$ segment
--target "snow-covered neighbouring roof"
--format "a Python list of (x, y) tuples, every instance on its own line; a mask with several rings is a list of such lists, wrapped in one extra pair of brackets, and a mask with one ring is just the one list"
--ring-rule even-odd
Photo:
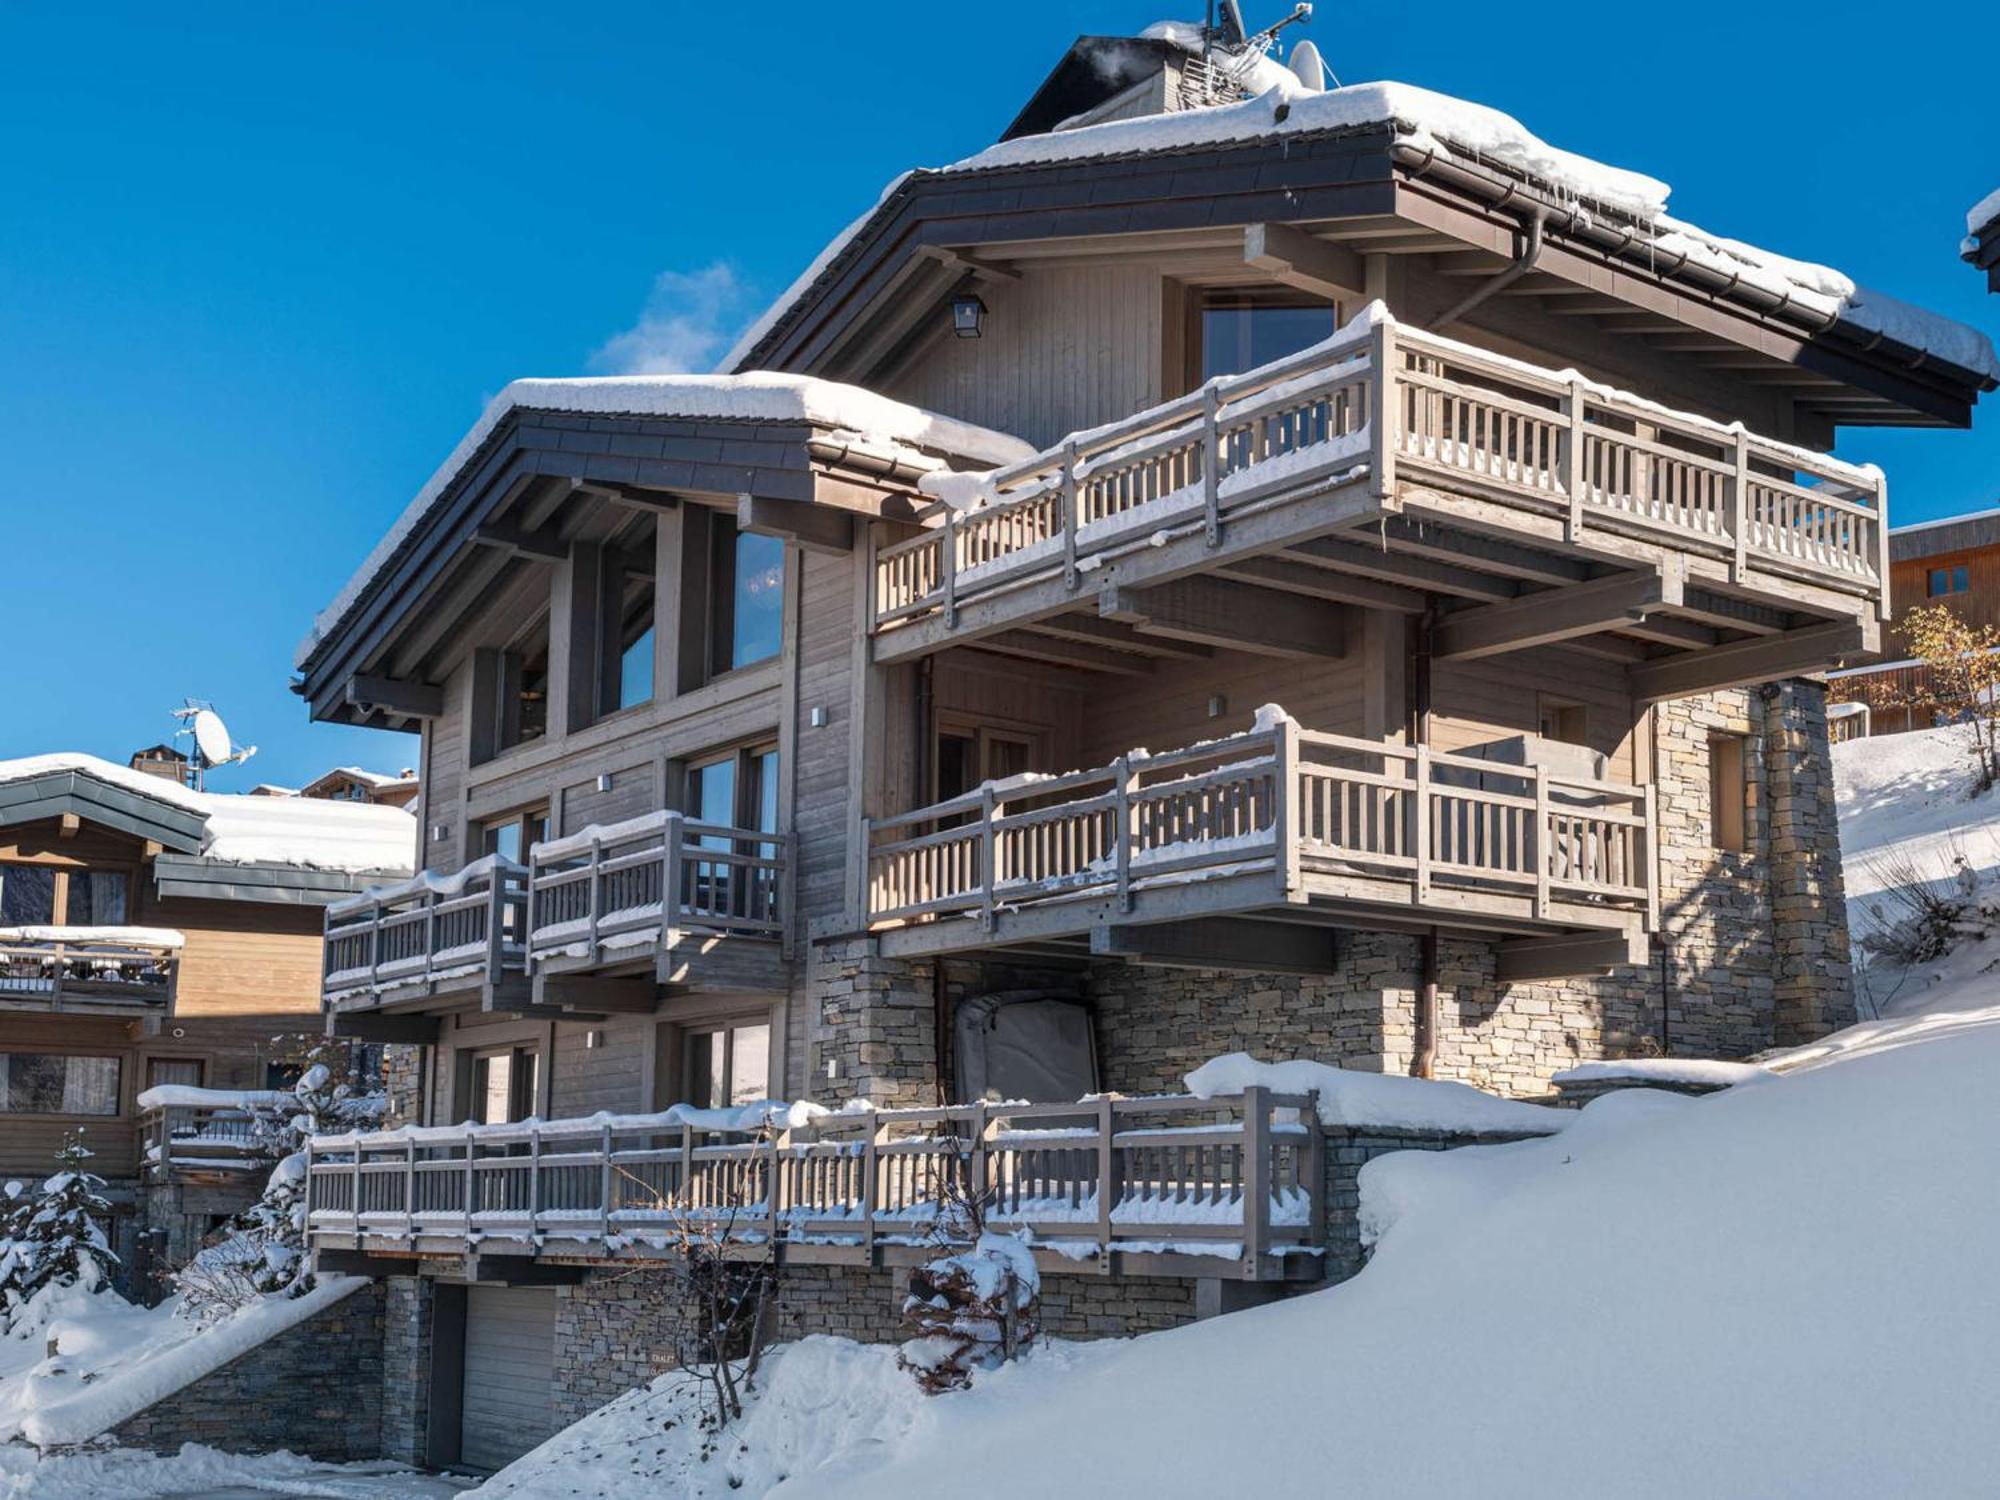
[(66, 772), (80, 773), (135, 794), (205, 818), (201, 857), (226, 864), (271, 864), (342, 873), (402, 874), (412, 870), (417, 840), (414, 817), (403, 809), (375, 804), (310, 800), (191, 790), (166, 778), (141, 772), (84, 753), (66, 752), (0, 761), (0, 785)]
[(2000, 517), (2000, 508), (1989, 508), (1982, 510), (1941, 517), (1930, 520), (1891, 527), (1889, 534), (1893, 537), (1976, 521)]
[[(903, 174), (883, 193), (884, 202), (911, 178), (1139, 155), (1207, 145), (1285, 138), (1367, 125), (1394, 124), (1400, 143), (1432, 150), (1445, 159), (1493, 164), (1536, 181), (1561, 198), (1627, 217), (1651, 229), (1653, 249), (1668, 270), (1690, 262), (1777, 297), (1819, 319), (1844, 321), (1865, 334), (1881, 336), (1998, 381), (2000, 361), (1984, 333), (1857, 284), (1836, 269), (1784, 257), (1710, 232), (1666, 214), (1671, 186), (1659, 179), (1553, 147), (1504, 112), (1413, 85), (1373, 81), (1316, 93), (1279, 68), (1272, 85), (1254, 98), (1227, 105), (1143, 116), (1007, 140), (944, 167)], [(749, 355), (875, 214), (873, 209), (836, 239), (739, 341), (720, 368), (733, 368)]]
[(1967, 231), (1969, 235), (1978, 235), (2000, 218), (2000, 188), (1996, 188), (1977, 203), (1967, 212)]
[(798, 375), (755, 371), (749, 374), (659, 375), (514, 380), (502, 390), (327, 607), (296, 649), (295, 664), (303, 666), (317, 645), (355, 603), (381, 568), (440, 500), (454, 478), (506, 418), (517, 409), (584, 414), (812, 423), (852, 437), (858, 444), (920, 459), (911, 449), (936, 450), (991, 464), (1017, 462), (1034, 451), (1020, 439), (900, 402), (859, 387)]
[(346, 776), (376, 789), (409, 784), (417, 780), (414, 771), (406, 770), (395, 773), (374, 772), (355, 766), (337, 767), (314, 780), (310, 785), (316, 785), (334, 776)]
[(31, 924), (0, 927), (0, 944), (15, 943), (97, 945), (108, 945), (164, 949), (178, 949), (185, 946), (185, 935), (176, 929), (136, 926), (83, 926)]

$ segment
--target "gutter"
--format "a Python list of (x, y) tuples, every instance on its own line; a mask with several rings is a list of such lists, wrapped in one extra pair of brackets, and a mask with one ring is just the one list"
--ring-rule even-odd
[(1427, 326), (1434, 330), (1445, 329), (1536, 268), (1543, 252), (1546, 212), (1538, 207), (1529, 214), (1524, 225), (1525, 240), (1520, 252), (1509, 266), (1476, 288), (1448, 310), (1430, 320)]

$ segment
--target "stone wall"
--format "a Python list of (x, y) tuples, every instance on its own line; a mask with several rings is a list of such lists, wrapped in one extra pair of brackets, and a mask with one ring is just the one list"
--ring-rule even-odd
[(427, 1461), (434, 1303), (434, 1282), (428, 1278), (401, 1275), (382, 1281), (383, 1303), (382, 1365), (383, 1379), (380, 1456), (419, 1466)]
[(1387, 1153), (1406, 1150), (1440, 1151), (1464, 1146), (1500, 1144), (1528, 1137), (1510, 1133), (1448, 1133), (1440, 1131), (1369, 1129), (1328, 1129), (1324, 1136), (1323, 1168), (1326, 1238), (1325, 1279), (1330, 1282), (1342, 1281), (1358, 1273), (1366, 1260), (1360, 1233), (1359, 1206), (1359, 1174), (1368, 1161)]
[(115, 1445), (171, 1454), (190, 1441), (232, 1452), (255, 1452), (283, 1448), (324, 1461), (346, 1462), (379, 1457), (384, 1424), (382, 1288), (373, 1282), (112, 1428), (107, 1437)]
[(424, 1071), (424, 1047), (412, 1044), (388, 1044), (383, 1047), (381, 1067), (384, 1090), (389, 1098), (383, 1124), (384, 1129), (423, 1123)]
[(1775, 959), (1774, 1040), (1779, 1045), (1799, 1045), (1851, 1024), (1857, 1019), (1826, 711), (1826, 688), (1819, 681), (1795, 680), (1762, 689), (1765, 713), (1764, 737), (1770, 762), (1770, 851)]

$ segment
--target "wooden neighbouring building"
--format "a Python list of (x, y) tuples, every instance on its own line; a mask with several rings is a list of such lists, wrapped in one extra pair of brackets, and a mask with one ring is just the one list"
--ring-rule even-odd
[[(1062, 1248), (1039, 1251), (1077, 1331), (1154, 1326), (1352, 1269), (1349, 1163), (1262, 1093), (1188, 1099), (1182, 1076), (1231, 1050), (1464, 1081), (1532, 1099), (1573, 1061), (1634, 1055), (1740, 1056), (1852, 1020), (1821, 673), (1879, 650), (1890, 611), (1885, 483), (1828, 454), (1841, 427), (1964, 425), (1996, 368), (1945, 357), (1962, 332), (1917, 315), (1888, 331), (1784, 281), (1779, 264), (1661, 223), (1662, 185), (1550, 153), (1511, 120), (1394, 85), (1205, 102), (1199, 82), (1076, 66), (1072, 56), (996, 148), (901, 180), (748, 334), (721, 380), (526, 381), (507, 388), (300, 648), (300, 687), (315, 717), (418, 735), (423, 877), (328, 910), (324, 995), (335, 1034), (417, 1045), (402, 1134), (327, 1140), (314, 1149), (311, 1234), (324, 1263), (388, 1275), (391, 1325), (430, 1328), (451, 1357), (408, 1399), (396, 1454), (431, 1461), (496, 1450), (465, 1373), (505, 1320), (558, 1418), (644, 1371), (647, 1333), (602, 1268), (649, 1254), (647, 1205), (751, 1182), (801, 1286), (845, 1307), (891, 1301), (913, 1160), (963, 1134), (972, 1172)], [(791, 1127), (771, 1146), (667, 1109), (736, 1107), (767, 1096), (890, 1107)], [(1108, 1092), (1059, 1151), (1026, 1128), (1088, 1092)], [(586, 1380), (563, 1351), (611, 1347)], [(802, 1303), (787, 1329), (835, 1326)]]
[[(157, 1231), (147, 1256), (177, 1264), (218, 1219), (243, 1207), (262, 1185), (244, 1117), (227, 1106), (237, 1094), (287, 1088), (315, 1044), (325, 903), (410, 868), (415, 822), (391, 808), (272, 806), (267, 799), (187, 790), (160, 755), (145, 770), (65, 753), (0, 763), (0, 1179), (45, 1175), (66, 1132), (79, 1130), (122, 1211), (115, 1241), (130, 1273), (140, 1230)], [(161, 1088), (181, 1090), (188, 1103), (156, 1107), (141, 1097)]]

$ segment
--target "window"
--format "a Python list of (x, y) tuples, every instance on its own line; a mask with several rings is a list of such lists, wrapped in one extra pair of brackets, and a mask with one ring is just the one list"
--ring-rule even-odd
[(515, 864), (525, 864), (532, 845), (549, 839), (551, 835), (550, 815), (547, 807), (538, 807), (483, 821), (479, 826), (479, 852), (481, 856), (495, 854)]
[(1543, 740), (1576, 745), (1588, 745), (1588, 729), (1587, 708), (1582, 704), (1545, 694), (1539, 697), (1538, 733)]
[(710, 576), (712, 608), (709, 669), (713, 676), (775, 657), (779, 650), (782, 619), (784, 556), (783, 540), (739, 531), (726, 515), (715, 515), (710, 522)]
[(600, 717), (651, 701), (654, 695), (655, 585), (656, 527), (650, 518), (621, 545), (604, 549), (601, 580), (600, 679), (596, 716)]
[(716, 1108), (756, 1103), (768, 1095), (771, 1037), (771, 1026), (766, 1022), (728, 1025), (689, 1033), (686, 1050), (686, 1101), (699, 1107)]
[[(687, 767), (682, 804), (685, 816), (702, 823), (772, 834), (778, 833), (778, 777), (776, 748), (759, 746), (731, 752)], [(697, 907), (751, 916), (765, 915), (775, 909), (775, 872), (731, 862), (701, 863), (690, 867), (695, 889), (683, 895)], [(775, 854), (774, 843), (758, 840), (734, 840), (735, 853), (755, 857)], [(733, 841), (716, 834), (699, 835), (700, 846), (729, 851)]]
[(1710, 739), (1711, 842), (1717, 849), (1729, 852), (1743, 852), (1747, 847), (1749, 788), (1746, 760), (1746, 741), (1741, 735), (1718, 735)]
[(1240, 373), (1294, 353), (1332, 336), (1337, 326), (1335, 305), (1293, 297), (1239, 293), (1213, 298), (1201, 308), (1199, 332), (1199, 378), (1202, 382), (1219, 375)]
[(479, 1124), (505, 1124), (528, 1118), (536, 1110), (539, 1058), (534, 1049), (518, 1047), (477, 1052), (471, 1062), (468, 1116)]
[(15, 1052), (0, 1054), (0, 1113), (99, 1116), (114, 1116), (119, 1113), (120, 1061), (116, 1058)]
[(539, 740), (547, 733), (549, 680), (549, 622), (545, 615), (511, 647), (500, 654), (498, 691), (499, 719), (497, 743), (502, 750)]
[[(1029, 731), (970, 725), (940, 725), (935, 740), (933, 801), (946, 801), (970, 791), (988, 780), (1002, 779), (1030, 769), (1036, 754), (1037, 736)], [(943, 821), (943, 826), (955, 826), (972, 820), (970, 812)]]
[(65, 870), (47, 866), (0, 865), (0, 926), (46, 925), (117, 926), (127, 922), (129, 877), (123, 870)]
[(147, 1061), (147, 1087), (174, 1086), (201, 1087), (204, 1075), (204, 1063), (198, 1059), (152, 1058)]
[(1927, 577), (1927, 596), (1934, 598), (1965, 592), (1970, 589), (1968, 565), (1960, 564), (1929, 569)]

